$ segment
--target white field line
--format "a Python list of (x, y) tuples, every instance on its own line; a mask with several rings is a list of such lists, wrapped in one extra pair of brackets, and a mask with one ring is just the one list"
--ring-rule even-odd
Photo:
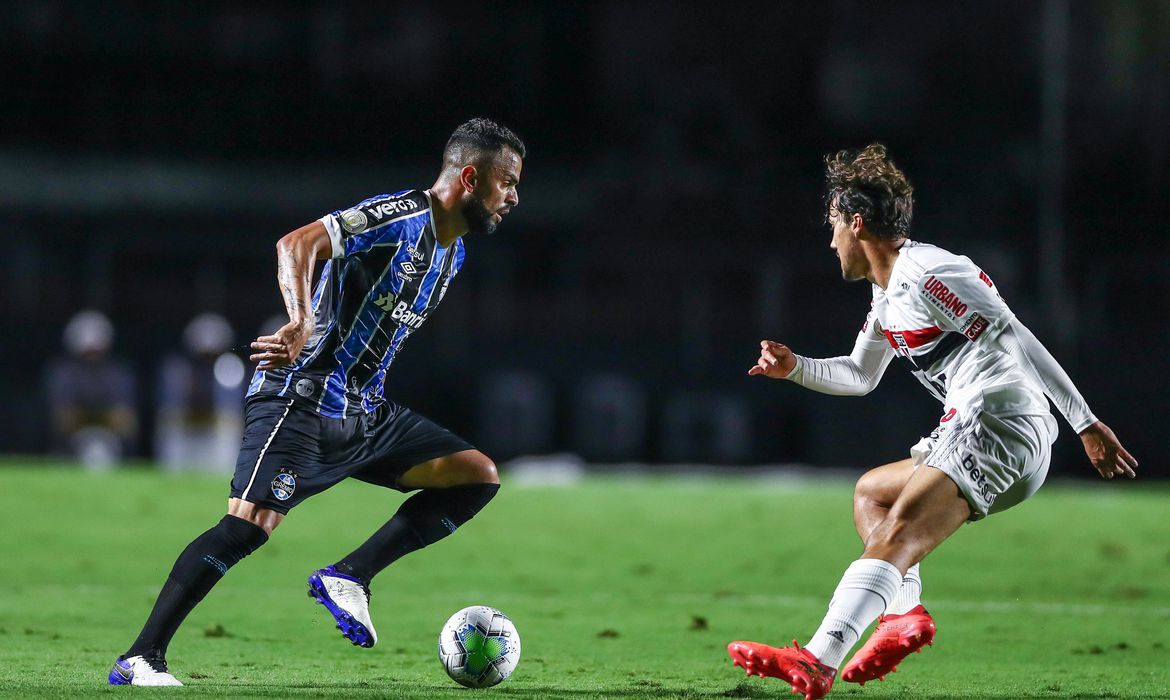
[[(1034, 614), (1053, 615), (1121, 615), (1163, 617), (1170, 617), (1170, 607), (1160, 606), (1143, 606), (1119, 604), (1077, 603), (1052, 603), (1028, 601), (980, 601), (935, 599), (927, 596), (924, 601), (930, 609), (997, 613), (1025, 612)], [(825, 607), (829, 597), (819, 598), (807, 596), (761, 595), (715, 597), (709, 596), (691, 595), (678, 603), (703, 600), (743, 606), (763, 606), (776, 605)], [(675, 596), (667, 594), (668, 599)]]
[[(1022, 612), (1046, 615), (1119, 615), (1161, 617), (1170, 617), (1170, 607), (1115, 604), (1077, 603), (1053, 603), (1018, 601), (971, 601), (935, 599), (928, 596), (924, 602), (932, 609), (968, 612), (988, 612), (1003, 613)], [(775, 594), (723, 595), (704, 593), (676, 593), (648, 595), (647, 607), (653, 607), (653, 602), (664, 602), (672, 604), (716, 604), (740, 607), (812, 607), (819, 609), (827, 605), (828, 597), (792, 596)], [(591, 603), (604, 603), (614, 600), (628, 601), (632, 598), (642, 598), (644, 595), (612, 592), (595, 591), (584, 597)], [(494, 593), (491, 598), (522, 600), (531, 597)], [(462, 592), (473, 598), (481, 592)]]
[[(646, 609), (654, 609), (656, 602), (677, 605), (724, 605), (738, 607), (807, 607), (821, 609), (827, 605), (828, 597), (796, 596), (777, 594), (730, 594), (673, 592), (663, 594), (610, 591), (594, 591), (581, 597), (545, 592), (533, 594), (491, 592), (459, 589), (412, 591), (411, 596), (426, 598), (460, 598), (525, 602), (563, 599), (567, 606), (583, 603), (602, 604), (613, 601), (629, 602), (633, 599), (644, 600)], [(1025, 613), (1043, 615), (1089, 615), (1093, 616), (1116, 615), (1170, 618), (1170, 606), (1147, 606), (1113, 603), (1051, 603), (1031, 601), (983, 601), (936, 599), (929, 596), (923, 601), (932, 610), (997, 613)], [(159, 588), (155, 586), (131, 586), (86, 583), (82, 584), (36, 584), (39, 590), (52, 589), (72, 595), (103, 594), (115, 589), (126, 595), (157, 595)]]

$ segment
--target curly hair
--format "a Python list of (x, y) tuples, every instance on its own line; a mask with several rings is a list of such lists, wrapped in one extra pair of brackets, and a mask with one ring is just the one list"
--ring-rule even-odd
[(827, 222), (830, 210), (835, 209), (843, 215), (860, 214), (869, 230), (882, 239), (893, 240), (908, 236), (913, 212), (913, 188), (902, 171), (890, 160), (884, 145), (875, 142), (860, 150), (843, 150), (825, 158), (826, 197), (825, 202)]

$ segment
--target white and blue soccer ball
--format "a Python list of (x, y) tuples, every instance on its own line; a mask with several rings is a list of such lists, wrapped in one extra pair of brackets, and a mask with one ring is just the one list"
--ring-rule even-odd
[(520, 637), (512, 621), (499, 610), (485, 606), (471, 606), (458, 611), (448, 619), (441, 632), (438, 647), (439, 657), (448, 675), (463, 686), (474, 688), (483, 688), (497, 685), (509, 677), (517, 666), (521, 653)]

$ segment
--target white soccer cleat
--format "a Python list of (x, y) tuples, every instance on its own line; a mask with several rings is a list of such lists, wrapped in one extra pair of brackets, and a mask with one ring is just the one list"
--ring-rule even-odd
[(377, 637), (369, 613), (369, 592), (365, 585), (356, 578), (336, 571), (333, 565), (311, 573), (308, 582), (310, 587), (309, 594), (329, 610), (336, 620), (338, 629), (356, 646), (371, 647), (377, 643)]
[(157, 686), (182, 686), (183, 684), (167, 671), (166, 663), (162, 660), (148, 660), (139, 654), (128, 658), (119, 657), (110, 672), (108, 679), (110, 685)]

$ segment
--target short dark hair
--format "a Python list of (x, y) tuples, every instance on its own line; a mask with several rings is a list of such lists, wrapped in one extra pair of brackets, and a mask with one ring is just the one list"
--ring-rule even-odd
[(477, 117), (469, 120), (455, 129), (448, 141), (444, 150), (444, 164), (462, 165), (487, 155), (495, 155), (505, 148), (513, 150), (522, 158), (526, 157), (526, 148), (524, 143), (513, 131), (487, 118)]
[(880, 238), (892, 240), (908, 236), (913, 213), (913, 188), (902, 171), (890, 160), (884, 145), (875, 142), (860, 150), (843, 150), (825, 158), (826, 195), (825, 200), (827, 221), (830, 210), (834, 209), (845, 215), (861, 214), (868, 229)]

